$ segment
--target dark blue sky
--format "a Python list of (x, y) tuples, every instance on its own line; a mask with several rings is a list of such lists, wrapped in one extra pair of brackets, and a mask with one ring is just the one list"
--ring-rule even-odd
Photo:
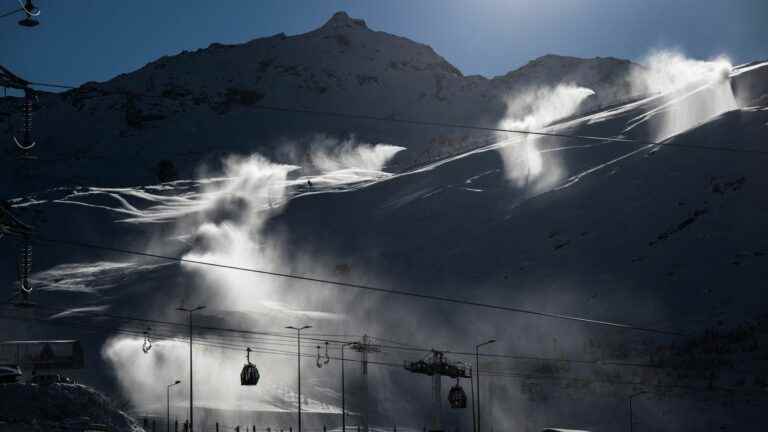
[[(42, 9), (41, 26), (29, 29), (15, 25), (20, 16), (0, 19), (0, 63), (28, 80), (79, 84), (91, 80), (106, 80), (120, 73), (132, 71), (163, 55), (207, 46), (213, 42), (236, 43), (281, 32), (291, 35), (308, 31), (322, 25), (335, 11), (344, 10), (354, 17), (365, 19), (370, 28), (400, 35), (428, 44), (466, 74), (500, 75), (536, 57), (549, 53), (587, 57), (606, 56), (639, 59), (653, 48), (676, 48), (693, 57), (704, 58), (726, 53), (735, 63), (768, 58), (768, 0), (387, 0), (353, 1), (329, 0), (278, 1), (236, 0), (36, 0)], [(0, 13), (15, 8), (18, 0), (0, 0)]]

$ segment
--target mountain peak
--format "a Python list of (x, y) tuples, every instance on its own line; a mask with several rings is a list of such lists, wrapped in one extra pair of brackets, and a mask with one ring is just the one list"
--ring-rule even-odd
[(339, 11), (334, 14), (322, 27), (324, 29), (354, 28), (361, 28), (366, 29), (368, 28), (364, 20), (360, 19), (351, 18), (347, 13), (343, 11)]

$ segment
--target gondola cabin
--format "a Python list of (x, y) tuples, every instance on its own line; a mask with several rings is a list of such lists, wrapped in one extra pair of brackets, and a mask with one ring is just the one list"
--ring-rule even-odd
[(457, 382), (450, 390), (448, 395), (448, 399), (450, 407), (454, 409), (462, 409), (466, 408), (467, 404), (467, 397), (465, 392), (461, 386)]
[(260, 378), (260, 374), (258, 370), (254, 364), (250, 362), (250, 355), (251, 349), (247, 347), (247, 363), (243, 366), (240, 377), (241, 385), (246, 386), (254, 386), (258, 384)]

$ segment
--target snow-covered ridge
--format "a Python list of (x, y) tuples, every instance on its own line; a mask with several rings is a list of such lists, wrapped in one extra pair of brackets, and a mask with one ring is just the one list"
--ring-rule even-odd
[[(556, 86), (561, 83), (591, 88), (596, 93), (584, 105), (594, 108), (624, 98), (622, 80), (637, 65), (614, 59), (577, 59), (548, 55), (504, 76), (491, 79), (475, 76), (467, 77), (427, 45), (381, 31), (370, 30), (364, 22), (339, 11), (318, 29), (292, 36), (280, 34), (236, 45), (212, 44), (206, 48), (160, 58), (135, 71), (121, 75), (102, 83), (87, 83), (77, 89), (59, 94), (43, 94), (35, 114), (35, 136), (38, 143), (35, 184), (24, 183), (31, 190), (40, 190), (60, 183), (111, 186), (154, 183), (157, 164), (163, 160), (172, 160), (182, 177), (191, 178), (201, 163), (228, 153), (272, 152), (280, 146), (277, 140), (286, 136), (299, 137), (305, 134), (326, 133), (337, 136), (355, 132), (370, 140), (382, 141), (408, 149), (396, 157), (406, 165), (417, 163), (425, 152), (441, 151), (444, 142), (468, 138), (466, 131), (425, 128), (405, 128), (368, 122), (357, 122), (287, 113), (282, 114), (256, 109), (261, 105), (355, 113), (376, 116), (487, 125), (492, 126), (507, 115), (507, 98), (531, 88)], [(0, 136), (8, 142), (21, 130), (20, 112), (13, 97), (0, 100)]]

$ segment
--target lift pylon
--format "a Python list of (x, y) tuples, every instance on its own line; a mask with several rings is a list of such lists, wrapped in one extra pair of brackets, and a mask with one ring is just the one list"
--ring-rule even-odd
[(32, 290), (30, 277), (31, 273), (31, 238), (34, 228), (22, 222), (14, 215), (6, 204), (0, 202), (0, 238), (9, 235), (21, 238), (20, 249), (17, 261), (17, 268), (18, 276), (15, 292), (12, 298), (14, 303), (19, 306), (27, 306), (31, 305), (30, 297)]
[(363, 431), (368, 432), (369, 428), (368, 418), (369, 410), (368, 385), (367, 379), (368, 369), (368, 355), (371, 353), (376, 353), (381, 352), (381, 348), (379, 345), (371, 343), (371, 339), (367, 334), (362, 337), (361, 342), (354, 342), (349, 345), (351, 349), (360, 353), (361, 371), (363, 378), (363, 389), (364, 395), (363, 406)]
[(471, 377), (467, 369), (463, 364), (457, 363), (452, 363), (447, 360), (443, 352), (433, 350), (428, 358), (412, 362), (406, 362), (404, 366), (406, 370), (415, 373), (431, 376), (433, 380), (432, 390), (434, 403), (432, 432), (442, 431), (442, 391), (441, 382), (443, 375), (454, 379)]
[(20, 158), (25, 159), (35, 159), (30, 150), (37, 144), (32, 137), (32, 120), (33, 106), (34, 102), (37, 98), (36, 92), (31, 88), (31, 83), (19, 77), (6, 68), (0, 65), (0, 87), (5, 87), (23, 91), (24, 93), (24, 101), (22, 113), (23, 115), (23, 134), (21, 139), (14, 136), (13, 140), (16, 146)]

